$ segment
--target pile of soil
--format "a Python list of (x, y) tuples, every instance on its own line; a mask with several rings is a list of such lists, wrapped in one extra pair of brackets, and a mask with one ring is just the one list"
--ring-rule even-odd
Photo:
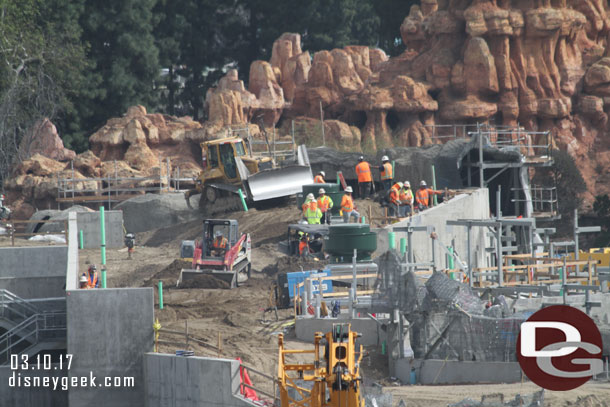
[(267, 266), (261, 271), (267, 275), (273, 277), (279, 274), (285, 274), (289, 272), (295, 272), (307, 270), (319, 270), (325, 268), (329, 261), (323, 260), (304, 259), (297, 257), (290, 257), (286, 256), (284, 257), (280, 257), (276, 263)]
[(144, 286), (155, 286), (160, 279), (165, 287), (171, 287), (175, 286), (180, 276), (181, 270), (184, 268), (190, 268), (191, 264), (181, 259), (176, 259), (166, 267), (154, 274), (147, 280), (144, 282)]

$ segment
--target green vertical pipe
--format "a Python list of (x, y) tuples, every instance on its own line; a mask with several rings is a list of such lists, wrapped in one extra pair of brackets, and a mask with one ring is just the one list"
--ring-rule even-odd
[(158, 285), (159, 306), (159, 309), (163, 309), (163, 297), (162, 284), (162, 280), (159, 280)]
[(337, 182), (336, 182), (339, 186), (340, 184), (340, 175), (338, 171), (336, 174)]
[(107, 288), (106, 279), (106, 270), (104, 267), (101, 272), (102, 288)]
[(565, 282), (564, 277), (564, 269), (562, 268), (559, 269), (559, 274), (561, 282), (561, 288), (559, 294), (561, 296), (563, 296), (564, 290), (563, 285), (564, 287)]
[(405, 238), (401, 238), (400, 241), (400, 253), (404, 255), (406, 253), (407, 245), (407, 239)]
[(382, 355), (385, 355), (386, 353), (386, 341), (383, 341), (382, 344), (381, 351)]
[[(431, 166), (432, 172), (432, 179), (433, 189), (436, 190), (436, 184), (435, 169), (434, 165)], [(437, 195), (433, 195), (433, 200), (435, 207), (438, 203), (437, 198)]]
[(104, 265), (106, 264), (106, 249), (105, 228), (105, 215), (104, 208), (102, 205), (100, 208), (100, 220), (101, 242), (101, 264)]
[(453, 255), (454, 251), (453, 247), (448, 247), (448, 251), (452, 254), (448, 256), (448, 268), (452, 270), (454, 269), (454, 259)]
[(80, 230), (79, 233), (79, 247), (80, 249), (84, 249), (84, 237), (83, 230)]
[(366, 219), (365, 216), (362, 216), (361, 219), (361, 223), (364, 224), (366, 223)]
[(394, 232), (390, 232), (388, 233), (389, 245), (389, 249), (395, 249), (395, 234)]
[(244, 195), (241, 188), (237, 190), (240, 197), (244, 210), (244, 211), (248, 212), (248, 208), (246, 203)]

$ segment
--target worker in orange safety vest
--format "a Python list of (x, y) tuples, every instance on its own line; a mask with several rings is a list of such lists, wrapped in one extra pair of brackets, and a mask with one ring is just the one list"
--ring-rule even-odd
[(420, 181), (420, 188), (416, 191), (415, 198), (418, 207), (420, 211), (426, 209), (431, 206), (431, 197), (434, 195), (442, 195), (443, 192), (435, 190), (428, 188), (425, 180)]
[(211, 255), (214, 256), (221, 256), (226, 251), (228, 243), (227, 239), (224, 237), (222, 231), (219, 230), (215, 232), (215, 238), (213, 242), (212, 247)]
[(93, 264), (88, 268), (88, 274), (86, 275), (87, 279), (87, 288), (90, 289), (95, 288), (99, 288), (99, 280), (96, 266), (97, 265)]
[(324, 171), (320, 171), (315, 177), (314, 179), (314, 183), (325, 183), (325, 173)]
[(400, 191), (403, 187), (403, 182), (398, 182), (393, 185), (390, 189), (388, 199), (389, 199), (391, 216), (399, 216), (400, 212), (400, 198), (399, 200)]
[(304, 219), (305, 217), (305, 212), (312, 202), (316, 204), (316, 208), (317, 206), (317, 202), (313, 193), (309, 193), (306, 197), (304, 202), (302, 205), (302, 215)]
[(354, 203), (352, 196), (353, 191), (351, 186), (349, 186), (345, 189), (345, 193), (342, 198), (341, 205), (341, 211), (342, 209), (344, 223), (349, 223), (351, 217), (354, 217), (358, 223), (360, 218), (360, 214), (356, 211)]
[(322, 218), (321, 222), (322, 224), (327, 223), (325, 224), (330, 224), (331, 218), (331, 210), (333, 207), (333, 201), (329, 196), (325, 194), (325, 190), (321, 187), (318, 192), (319, 196), (317, 200), (317, 207), (321, 210), (322, 214)]
[(388, 156), (383, 155), (382, 160), (382, 165), (379, 167), (381, 180), (384, 190), (388, 191), (391, 187), (393, 179), (393, 169), (392, 165), (389, 160)]
[(358, 179), (359, 195), (359, 199), (367, 199), (371, 191), (372, 177), (370, 166), (368, 162), (364, 161), (364, 157), (360, 156), (358, 160), (360, 162), (356, 165), (355, 170)]

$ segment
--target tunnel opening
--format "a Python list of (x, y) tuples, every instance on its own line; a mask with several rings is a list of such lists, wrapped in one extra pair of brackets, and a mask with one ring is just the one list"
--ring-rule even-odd
[(391, 130), (396, 130), (400, 122), (400, 120), (396, 111), (394, 110), (388, 110), (386, 118), (386, 122), (388, 126)]
[[(46, 222), (41, 222), (37, 224), (36, 225), (34, 228), (32, 233), (34, 234), (38, 233), (38, 232), (42, 227), (45, 223)], [(41, 220), (41, 221), (45, 221), (50, 219), (50, 216), (44, 216)]]
[[(500, 211), (503, 216), (526, 216), (525, 201), (526, 197), (523, 188), (520, 175), (521, 167), (506, 167), (498, 168), (486, 168), (484, 171), (484, 181), (489, 191), (489, 195), (490, 211), (493, 216), (497, 216), (497, 192), (500, 187)], [(478, 149), (473, 149), (462, 158), (460, 170), (460, 174), (464, 187), (480, 187), (480, 168), (474, 165), (479, 161), (479, 153)], [(483, 159), (487, 163), (495, 161), (504, 163), (506, 160), (484, 152)]]

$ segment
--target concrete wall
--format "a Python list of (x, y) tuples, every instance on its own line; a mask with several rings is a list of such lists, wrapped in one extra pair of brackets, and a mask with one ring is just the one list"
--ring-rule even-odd
[(79, 264), (78, 241), (77, 216), (76, 213), (73, 212), (69, 214), (68, 225), (68, 255), (65, 288), (66, 286), (66, 290), (74, 290), (78, 288)]
[[(100, 224), (100, 216), (99, 212), (79, 212), (77, 215), (78, 230), (83, 231), (84, 243), (84, 248), (99, 248), (101, 239)], [(123, 211), (113, 210), (115, 211), (105, 211), (105, 222), (106, 248), (124, 248)]]
[(166, 354), (147, 353), (144, 357), (145, 397), (145, 407), (192, 407), (199, 406), (240, 407), (253, 405), (238, 396), (240, 380), (239, 373), (239, 362), (234, 360), (198, 357), (184, 357)]
[(98, 384), (105, 377), (117, 376), (124, 377), (134, 377), (135, 387), (131, 388), (72, 388), (69, 393), (69, 407), (92, 407), (99, 406), (128, 407), (144, 406), (143, 354), (153, 349), (153, 288), (131, 288), (122, 289), (75, 290), (67, 292), (68, 353), (74, 355), (70, 376), (89, 376), (90, 372), (98, 378)]
[(419, 369), (416, 366), (416, 377), (417, 383), (426, 385), (433, 384), (467, 384), (471, 383), (475, 384), (492, 383), (516, 383), (521, 381), (522, 376), (522, 372), (518, 362), (468, 362), (436, 360), (423, 360)]
[(298, 339), (307, 342), (313, 342), (314, 332), (321, 332), (324, 334), (331, 331), (334, 323), (350, 323), (352, 331), (362, 334), (362, 337), (358, 338), (358, 343), (367, 346), (381, 344), (385, 338), (385, 333), (381, 328), (378, 323), (370, 318), (358, 318), (354, 319), (346, 318), (320, 318), (320, 319), (304, 317), (299, 317), (296, 322), (295, 331)]
[[(59, 369), (58, 365), (51, 365), (51, 370), (11, 370), (10, 366), (4, 366), (0, 367), (0, 406), (45, 407), (68, 406), (68, 391), (62, 389), (61, 377), (67, 376), (67, 372)], [(31, 387), (34, 383), (35, 377), (44, 378), (48, 378), (51, 387)], [(57, 390), (53, 390), (52, 378), (58, 378)], [(26, 376), (30, 381), (30, 387), (26, 387), (25, 380)], [(17, 380), (21, 378), (21, 386)], [(14, 379), (10, 378), (14, 375)]]
[[(455, 241), (456, 251), (463, 261), (467, 263), (467, 228), (460, 226), (446, 226), (446, 220), (471, 219), (489, 219), (489, 205), (488, 190), (484, 188), (474, 190), (468, 194), (460, 194), (448, 201), (415, 215), (409, 219), (386, 227), (385, 231), (391, 231), (393, 227), (422, 226), (434, 226), (440, 242), (446, 246), (450, 246), (453, 238)], [(485, 234), (486, 228), (472, 228), (471, 237), (471, 254), (474, 263), (473, 267), (483, 267), (487, 265), (485, 251)], [(413, 245), (416, 262), (432, 261), (432, 247), (431, 240), (425, 232), (414, 232), (413, 237)], [(445, 253), (436, 245), (435, 250), (436, 267), (442, 269), (446, 268)], [(386, 251), (388, 247), (387, 233), (380, 233), (377, 252), (382, 253)], [(400, 238), (407, 237), (407, 233), (396, 232), (396, 247), (399, 248)], [(478, 251), (478, 257), (474, 257)]]
[(66, 277), (68, 250), (66, 245), (56, 246), (8, 247), (0, 248), (0, 288), (8, 290), (18, 296), (26, 299), (31, 298), (61, 297), (65, 295), (64, 289)]

